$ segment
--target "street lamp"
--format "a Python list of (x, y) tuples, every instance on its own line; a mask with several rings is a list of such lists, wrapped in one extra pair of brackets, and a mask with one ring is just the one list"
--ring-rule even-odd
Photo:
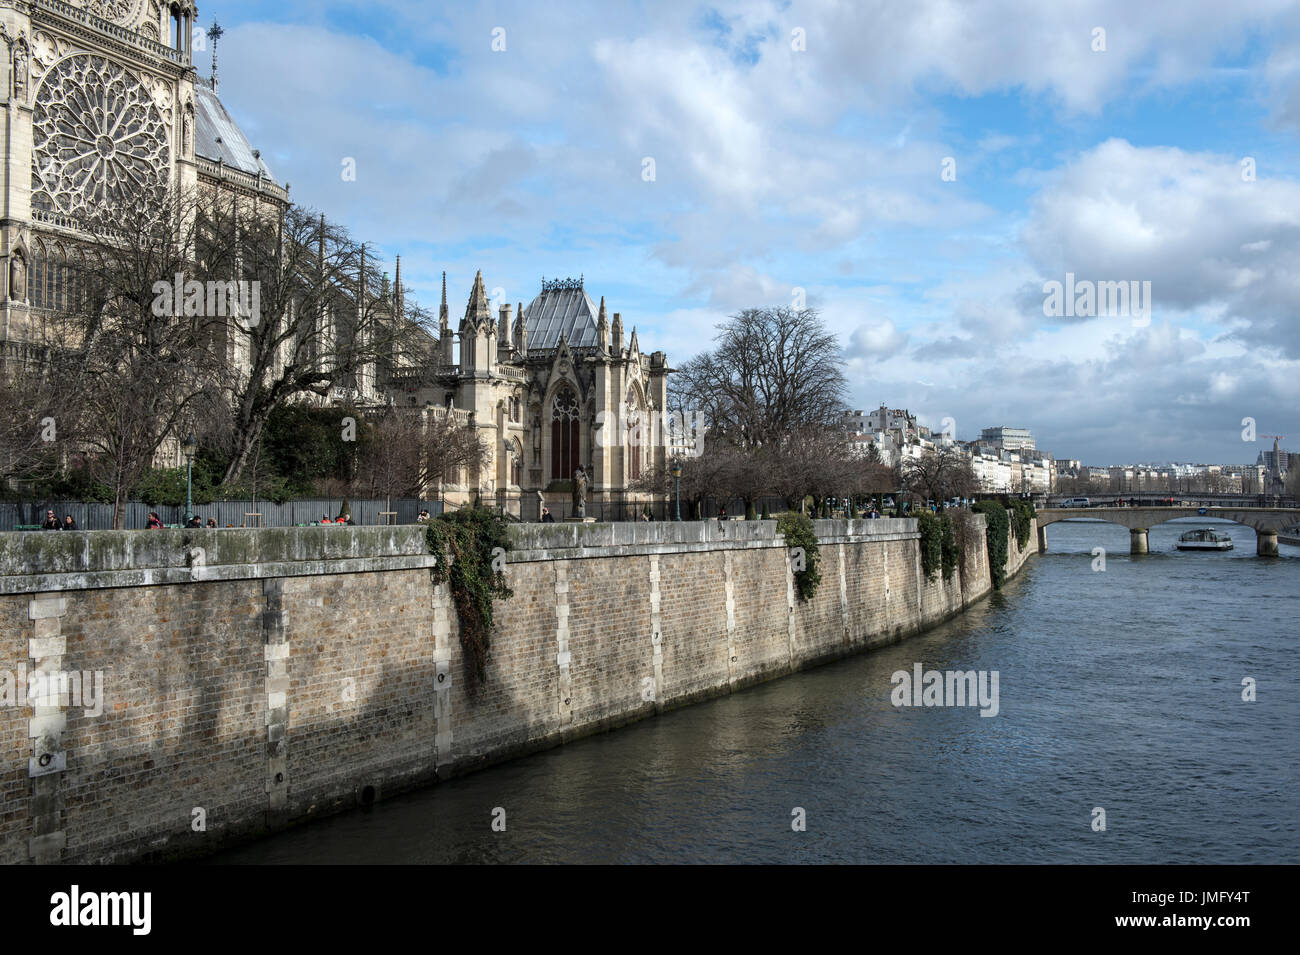
[(676, 503), (675, 510), (675, 521), (681, 522), (680, 507), (680, 477), (682, 473), (682, 466), (680, 457), (674, 456), (669, 469), (675, 481), (675, 499)]
[(192, 508), (192, 462), (198, 448), (197, 440), (191, 432), (182, 442), (181, 449), (187, 461), (187, 488), (186, 501), (185, 524), (189, 523), (193, 517)]

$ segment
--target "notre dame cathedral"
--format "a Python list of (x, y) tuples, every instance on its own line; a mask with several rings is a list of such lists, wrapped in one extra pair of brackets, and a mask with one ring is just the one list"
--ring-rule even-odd
[[(1, 137), (5, 167), (0, 243), (0, 359), (9, 363), (51, 343), (53, 315), (63, 306), (75, 268), (77, 216), (96, 202), (122, 197), (145, 186), (163, 185), (180, 193), (216, 189), (236, 196), (252, 215), (272, 214), (289, 206), (289, 187), (281, 185), (219, 100), (216, 52), (220, 29), (197, 30), (197, 5), (186, 0), (0, 0), (0, 37), (5, 45), (3, 100), (7, 118)], [(481, 274), (475, 277), (463, 315), (453, 328), (444, 273), (438, 339), (429, 343), (426, 366), (372, 370), (336, 396), (371, 411), (391, 405), (414, 407), (477, 430), (488, 452), (482, 468), (447, 476), (444, 487), (423, 489), (456, 505), (477, 499), (531, 517), (543, 501), (566, 514), (570, 480), (582, 466), (592, 502), (639, 502), (650, 498), (629, 488), (644, 471), (667, 463), (661, 431), (669, 369), (663, 352), (642, 355), (634, 329), (625, 344), (622, 317), (593, 302), (580, 279), (545, 282), (528, 307), (503, 305), (493, 316)], [(212, 77), (200, 79), (193, 64), (195, 37), (212, 41)], [(399, 261), (391, 294), (398, 315), (405, 309)]]

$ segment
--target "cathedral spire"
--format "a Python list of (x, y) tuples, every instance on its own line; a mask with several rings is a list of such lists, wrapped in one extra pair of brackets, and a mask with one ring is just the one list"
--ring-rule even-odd
[(366, 246), (363, 242), (360, 247), (360, 262), (358, 276), (358, 294), (357, 298), (358, 312), (358, 316), (363, 316), (364, 312), (366, 295), (366, 277), (367, 273), (366, 254)]
[(599, 308), (597, 326), (597, 344), (599, 351), (603, 354), (608, 354), (609, 350), (609, 327), (604, 297), (602, 295)]
[(217, 47), (218, 41), (224, 34), (224, 30), (218, 23), (214, 17), (213, 23), (207, 32), (207, 36), (211, 42), (212, 52), (211, 82), (211, 87), (214, 93), (218, 91)]
[(440, 325), (440, 329), (445, 332), (449, 327), (449, 316), (447, 299), (446, 280), (446, 273), (444, 269), (442, 276), (442, 289), (441, 302), (439, 314)]
[(467, 306), (464, 320), (477, 326), (485, 323), (494, 325), (480, 269), (476, 275)]
[(401, 265), (400, 254), (396, 258), (395, 282), (394, 289), (395, 310), (399, 316), (404, 315), (404, 294), (401, 276)]
[(514, 340), (516, 352), (526, 356), (527, 350), (527, 332), (522, 302), (518, 303), (514, 329)]

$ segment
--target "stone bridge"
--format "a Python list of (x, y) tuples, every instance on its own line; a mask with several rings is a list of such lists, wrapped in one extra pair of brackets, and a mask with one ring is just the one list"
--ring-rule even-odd
[(1155, 507), (1048, 508), (1037, 511), (1038, 541), (1040, 551), (1045, 551), (1047, 546), (1046, 525), (1065, 520), (1083, 518), (1102, 520), (1130, 528), (1132, 554), (1148, 554), (1148, 528), (1176, 518), (1201, 517), (1221, 519), (1251, 527), (1257, 532), (1257, 556), (1278, 556), (1278, 531), (1300, 522), (1300, 509), (1212, 506), (1204, 509), (1196, 507), (1165, 506)]

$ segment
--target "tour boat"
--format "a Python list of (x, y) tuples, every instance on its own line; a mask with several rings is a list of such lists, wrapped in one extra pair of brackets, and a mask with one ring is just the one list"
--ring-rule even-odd
[(1224, 551), (1233, 549), (1233, 542), (1228, 535), (1218, 533), (1210, 529), (1199, 529), (1186, 532), (1180, 536), (1176, 545), (1178, 550), (1205, 550)]

